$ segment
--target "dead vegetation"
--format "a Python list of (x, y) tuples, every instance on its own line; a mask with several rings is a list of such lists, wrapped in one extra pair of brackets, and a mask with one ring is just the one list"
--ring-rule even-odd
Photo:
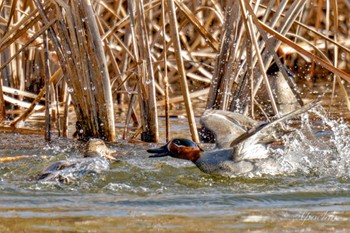
[[(263, 86), (269, 100), (267, 104), (274, 114), (279, 115), (278, 104), (266, 72), (273, 62), (277, 65), (300, 105), (304, 103), (295, 82), (283, 67), (280, 57), (296, 71), (307, 64), (311, 67), (306, 77), (315, 77), (319, 68), (326, 69), (332, 80), (333, 90), (341, 91), (350, 110), (350, 105), (346, 85), (350, 81), (349, 18), (350, 3), (346, 0), (338, 1), (291, 1), (201, 0), (109, 0), (79, 0), (75, 1), (55, 0), (46, 1), (32, 0), (28, 1), (4, 0), (0, 2), (0, 55), (1, 59), (0, 112), (1, 129), (6, 131), (45, 134), (49, 141), (51, 131), (65, 137), (73, 133), (68, 131), (68, 124), (76, 124), (76, 134), (83, 138), (97, 137), (112, 141), (121, 136), (126, 139), (134, 138), (140, 133), (143, 141), (158, 141), (158, 115), (165, 109), (165, 116), (169, 116), (168, 108), (179, 103), (184, 103), (192, 139), (199, 141), (191, 99), (205, 96), (208, 108), (242, 111), (252, 117), (265, 111), (257, 97)], [(45, 130), (37, 127), (26, 128), (26, 121), (39, 115), (45, 116)], [(124, 128), (122, 135), (116, 134), (116, 124)], [(121, 118), (119, 111), (127, 112)], [(167, 139), (169, 131), (169, 123), (167, 123)]]

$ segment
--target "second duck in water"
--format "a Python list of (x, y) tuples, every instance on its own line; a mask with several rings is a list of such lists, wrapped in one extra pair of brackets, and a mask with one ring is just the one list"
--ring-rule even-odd
[(155, 148), (149, 149), (146, 151), (155, 155), (149, 157), (159, 157), (170, 156), (176, 158), (188, 160), (192, 161), (199, 169), (206, 173), (213, 174), (217, 174), (227, 176), (236, 176), (252, 172), (263, 166), (273, 166), (276, 162), (274, 158), (268, 153), (268, 145), (276, 141), (276, 134), (288, 133), (278, 128), (279, 123), (315, 107), (318, 103), (311, 103), (274, 121), (267, 123), (258, 123), (239, 114), (237, 115), (223, 111), (215, 111), (203, 115), (201, 122), (205, 127), (213, 131), (216, 138), (216, 149), (204, 152), (198, 145), (190, 140), (177, 138), (170, 141), (160, 148)]
[(49, 166), (38, 176), (38, 180), (43, 181), (57, 181), (65, 183), (69, 183), (80, 178), (84, 175), (89, 174), (96, 174), (109, 169), (109, 161), (114, 161), (117, 159), (111, 155), (116, 151), (109, 150), (102, 139), (90, 139), (85, 146), (84, 151), (84, 158), (68, 160), (61, 161), (55, 162)]

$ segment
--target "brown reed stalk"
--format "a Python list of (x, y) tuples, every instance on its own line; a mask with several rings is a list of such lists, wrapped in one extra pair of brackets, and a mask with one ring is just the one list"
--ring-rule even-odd
[[(26, 32), (38, 22), (40, 18), (37, 14), (39, 13), (36, 9), (29, 14), (25, 17), (12, 28), (10, 30), (6, 31), (5, 35), (0, 39), (0, 52), (1, 52), (16, 41), (22, 38), (24, 39), (28, 36)], [(42, 5), (44, 6), (48, 5), (49, 2), (47, 2)]]
[(300, 53), (321, 65), (322, 66), (326, 69), (338, 75), (345, 80), (349, 82), (350, 82), (350, 74), (343, 71), (335, 67), (331, 64), (315, 55), (309, 52), (282, 35), (273, 29), (264, 24), (260, 24), (264, 30), (268, 32), (272, 35), (277, 39), (283, 42), (294, 49), (299, 53)]
[[(97, 92), (93, 93), (94, 97), (98, 100), (97, 102), (98, 106), (104, 106), (101, 108), (99, 108), (98, 115), (98, 119), (99, 125), (95, 125), (96, 128), (100, 128), (100, 137), (106, 137), (107, 140), (114, 141), (116, 138), (115, 131), (113, 103), (110, 84), (109, 73), (107, 68), (107, 64), (100, 35), (93, 10), (89, 0), (84, 0), (80, 3), (82, 3), (83, 10), (87, 18), (87, 25), (90, 31), (88, 31), (91, 36), (91, 42), (94, 46), (91, 48), (90, 55), (92, 59), (95, 63), (95, 67), (93, 75), (96, 76), (91, 78), (94, 86)], [(91, 56), (95, 51), (96, 56)]]
[[(252, 31), (254, 30), (253, 27), (253, 23), (250, 15), (247, 19), (248, 24), (247, 25), (247, 30), (248, 30), (250, 34), (250, 38), (252, 39), (253, 45), (254, 50), (255, 48), (256, 55), (258, 59), (259, 68), (262, 76), (265, 83), (267, 92), (269, 96), (273, 110), (275, 115), (279, 116), (279, 113), (275, 98), (272, 92), (274, 92), (273, 91), (269, 83), (269, 82), (264, 65), (264, 63), (260, 54), (260, 52), (256, 36), (255, 35)], [(254, 99), (254, 90), (252, 98)], [(244, 18), (248, 16), (244, 14)], [(242, 4), (242, 1), (239, 2)]]
[[(117, 89), (117, 90), (121, 89), (121, 91), (127, 92), (128, 87), (126, 84), (126, 79), (124, 80), (122, 79), (123, 75), (116, 61), (117, 60), (112, 50), (108, 44), (108, 43), (104, 42), (105, 48), (107, 52), (107, 54), (110, 58), (109, 61), (111, 64), (115, 73), (116, 73), (116, 78), (115, 78), (111, 80), (111, 87), (113, 88), (115, 81), (120, 84)], [(130, 117), (134, 120), (134, 124), (138, 124), (139, 121), (136, 115), (136, 113), (134, 107), (134, 101), (135, 97), (133, 94), (129, 99), (129, 95), (125, 95), (125, 102), (129, 102), (129, 107), (132, 108), (127, 110), (132, 112), (130, 112)], [(126, 53), (133, 58), (133, 56), (127, 47), (119, 38), (115, 36), (114, 38), (118, 41), (119, 44), (121, 44)], [(99, 28), (99, 29), (104, 35), (104, 30), (102, 26), (101, 20), (98, 18), (96, 18)], [(128, 118), (127, 123), (125, 126), (125, 130), (123, 134), (123, 138), (126, 137), (128, 127), (127, 126), (131, 120), (129, 119)], [(109, 40), (106, 37), (105, 41)]]
[(219, 91), (225, 89), (225, 83), (229, 82), (228, 78), (234, 69), (238, 67), (233, 63), (235, 63), (234, 52), (239, 43), (237, 43), (239, 39), (238, 34), (238, 28), (241, 23), (239, 20), (239, 5), (231, 0), (227, 0), (226, 17), (224, 28), (221, 39), (220, 38), (221, 43), (219, 53), (217, 58), (211, 86), (210, 87), (206, 108), (223, 109), (222, 103), (223, 92)]
[[(217, 60), (217, 68), (214, 73), (213, 82), (208, 100), (207, 108), (212, 108), (227, 109), (227, 105), (232, 110), (237, 108), (246, 113), (250, 102), (250, 108), (253, 109), (254, 99), (263, 79), (275, 114), (278, 114), (278, 109), (273, 96), (271, 88), (269, 86), (269, 81), (266, 76), (266, 70), (273, 59), (279, 67), (283, 67), (275, 53), (280, 43), (277, 41), (273, 43), (269, 42), (267, 36), (262, 35), (262, 31), (259, 32), (259, 26), (256, 22), (256, 12), (260, 3), (256, 3), (254, 10), (251, 7), (249, 1), (239, 1), (229, 2), (228, 5), (232, 5), (232, 8), (226, 7), (226, 19), (224, 35), (222, 39), (221, 52)], [(282, 19), (283, 23), (278, 28), (285, 34), (291, 26), (291, 22), (302, 8), (301, 1), (293, 3), (289, 10), (288, 17)], [(249, 47), (252, 41), (255, 49), (253, 54), (250, 54), (255, 58), (250, 62), (249, 67), (253, 67), (254, 81), (247, 82), (247, 78), (251, 76), (246, 73), (252, 68), (247, 69), (247, 53), (243, 52), (247, 46)], [(280, 68), (286, 80), (291, 86), (291, 90), (295, 86), (290, 81), (286, 72)], [(269, 24), (275, 25), (281, 14), (276, 14)], [(240, 67), (245, 72), (235, 72), (232, 78), (232, 71)], [(249, 103), (246, 97), (251, 92), (251, 99)], [(282, 12), (285, 6), (281, 5), (278, 12)], [(246, 30), (250, 33), (242, 33), (242, 27), (244, 24), (243, 31)], [(230, 90), (234, 90), (231, 95)], [(250, 17), (247, 16), (248, 10)]]
[[(37, 96), (37, 95), (26, 91), (22, 91), (18, 89), (13, 88), (5, 86), (2, 86), (3, 93), (7, 93), (15, 96), (18, 95), (25, 97), (32, 98), (36, 98)], [(41, 100), (45, 100), (43, 97)]]
[(165, 9), (167, 8), (166, 5), (166, 1), (162, 0), (162, 24), (163, 44), (163, 49), (164, 65), (163, 63), (164, 69), (164, 75), (165, 95), (164, 103), (165, 107), (165, 115), (166, 141), (167, 143), (170, 139), (170, 124), (169, 119), (170, 121), (169, 112), (169, 83), (167, 65), (167, 52), (166, 33), (166, 14)]
[[(284, 78), (289, 85), (296, 98), (302, 107), (303, 103), (296, 90), (295, 85), (283, 67), (280, 61), (276, 52), (281, 43), (280, 41), (276, 40), (268, 41), (268, 37), (261, 31), (260, 33), (263, 37), (264, 44), (266, 45), (266, 49), (263, 50), (262, 54), (264, 61), (265, 68), (267, 68), (273, 59), (278, 66), (280, 71), (283, 75)], [(277, 29), (284, 35), (285, 35), (292, 25), (298, 15), (303, 8), (305, 1), (294, 1), (286, 13), (287, 17), (283, 18), (281, 24)], [(261, 82), (261, 77), (254, 88), (254, 93), (256, 93), (259, 87)], [(246, 3), (247, 8), (250, 12), (251, 15), (253, 11), (250, 6), (248, 1), (245, 0), (245, 5)], [(259, 29), (259, 25), (256, 15), (255, 17), (253, 13), (253, 18), (258, 29)], [(258, 75), (260, 73), (256, 71)]]
[[(339, 76), (335, 75), (333, 75), (333, 85), (332, 92), (331, 101), (330, 105), (332, 105), (334, 100), (335, 93), (336, 91), (335, 90), (336, 82), (339, 85), (341, 90), (344, 94), (345, 98), (344, 98), (348, 109), (350, 110), (350, 102), (348, 94), (346, 89)], [(333, 0), (332, 2), (334, 10), (334, 21), (333, 19), (334, 25), (334, 35), (333, 33), (334, 40), (336, 43), (338, 36), (338, 26), (339, 28), (338, 21), (338, 6), (337, 1), (335, 1)], [(338, 52), (339, 50), (337, 46), (334, 46), (333, 51), (334, 49), (334, 58), (333, 63), (335, 67), (338, 67), (338, 60), (339, 54)], [(329, 7), (326, 8), (329, 9)], [(326, 21), (329, 22), (329, 20)], [(328, 16), (327, 19), (329, 18)]]
[(21, 48), (16, 51), (16, 53), (11, 56), (11, 57), (1, 64), (0, 69), (1, 70), (4, 68), (14, 59), (22, 52), (27, 49), (30, 45), (31, 44), (49, 28), (53, 26), (56, 22), (56, 19), (53, 19), (46, 25), (42, 28), (34, 35), (27, 41), (25, 43)]
[[(64, 101), (64, 111), (63, 118), (62, 133), (63, 137), (68, 137), (68, 127), (69, 107), (71, 103), (71, 95), (67, 93), (67, 88), (63, 88), (65, 89), (65, 93), (63, 101)], [(67, 86), (67, 84), (64, 85)]]
[(6, 126), (0, 126), (0, 131), (12, 133), (27, 134), (35, 134), (44, 136), (45, 135), (45, 131), (41, 129), (37, 129), (21, 128), (17, 128)]
[[(6, 118), (6, 109), (5, 100), (3, 94), (3, 85), (2, 76), (1, 74), (0, 84), (0, 123), (3, 122)], [(2, 10), (4, 5), (5, 1), (2, 1), (0, 5), (0, 10)], [(1, 53), (0, 57), (0, 61), (3, 62), (3, 56)], [(2, 26), (0, 28), (1, 29), (4, 27)], [(0, 70), (0, 71), (2, 74), (3, 72)], [(0, 16), (3, 16), (2, 13)]]
[[(133, 49), (133, 55), (137, 64), (136, 66), (138, 83), (137, 88), (141, 119), (142, 130), (141, 139), (144, 141), (155, 142), (159, 140), (158, 125), (157, 108), (155, 100), (155, 83), (153, 65), (152, 66), (151, 56), (148, 38), (148, 33), (145, 18), (145, 13), (143, 7), (143, 1), (137, 1), (134, 7), (133, 1), (128, 1), (128, 7), (130, 19), (130, 24), (131, 36), (128, 42), (132, 41)], [(137, 35), (135, 29), (137, 25), (139, 28)], [(135, 11), (137, 15), (134, 15)]]
[(1, 122), (6, 119), (6, 108), (5, 101), (3, 95), (3, 87), (2, 89), (3, 84), (1, 83), (3, 83), (1, 79), (0, 82), (0, 122)]
[(136, 11), (138, 15), (138, 20), (140, 28), (139, 33), (139, 37), (140, 59), (145, 62), (145, 71), (141, 77), (138, 77), (141, 82), (138, 84), (144, 87), (141, 87), (142, 92), (140, 97), (139, 95), (140, 109), (142, 113), (143, 123), (143, 131), (141, 135), (141, 140), (149, 142), (156, 142), (159, 140), (158, 123), (158, 118), (156, 100), (154, 71), (153, 68), (153, 64), (151, 60), (151, 54), (150, 47), (148, 39), (149, 36), (147, 28), (147, 24), (145, 18), (145, 13), (143, 7), (143, 0), (138, 0), (137, 2)]
[[(127, 111), (127, 119), (120, 119), (116, 114), (116, 120), (125, 123), (125, 138), (129, 132), (131, 119), (136, 124), (146, 125), (139, 118), (156, 108), (155, 102), (160, 106), (191, 101), (198, 96), (208, 95), (207, 107), (242, 111), (254, 117), (255, 113), (265, 114), (266, 108), (259, 100), (262, 88), (268, 85), (264, 76), (265, 71), (272, 62), (282, 67), (276, 53), (277, 48), (295, 46), (298, 50), (289, 49), (290, 56), (283, 57), (288, 64), (304, 59), (307, 64), (313, 60), (322, 59), (321, 64), (334, 73), (333, 92), (340, 90), (344, 95), (344, 103), (349, 104), (346, 87), (342, 81), (350, 82), (348, 75), (350, 60), (349, 40), (344, 28), (348, 28), (349, 22), (344, 1), (329, 1), (328, 5), (319, 5), (320, 18), (315, 17), (315, 1), (266, 1), (228, 0), (224, 6), (219, 0), (187, 1), (173, 0), (177, 11), (170, 23), (176, 19), (178, 26), (166, 24), (164, 17), (165, 0), (133, 1), (94, 1), (84, 8), (76, 3), (89, 4), (90, 1), (64, 1), (60, 0), (46, 1), (23, 1), (9, 0), (0, 2), (0, 36), (1, 76), (5, 86), (0, 85), (0, 107), (2, 111), (3, 123), (18, 127), (18, 120), (26, 120), (44, 107), (38, 103), (45, 92), (41, 76), (44, 72), (44, 59), (41, 52), (43, 45), (41, 37), (45, 31), (49, 31), (50, 68), (54, 72), (61, 68), (64, 78), (60, 81), (50, 82), (52, 104), (56, 102), (57, 121), (60, 117), (60, 106), (64, 105), (63, 112), (63, 126), (57, 125), (58, 131), (68, 136), (68, 121), (73, 115), (68, 110), (73, 106), (83, 134), (101, 136), (101, 132), (105, 130), (100, 124), (105, 122), (102, 115), (108, 118), (110, 112)], [(296, 85), (284, 71), (284, 77), (294, 91)], [(184, 79), (191, 93), (181, 94), (184, 89), (180, 86)], [(316, 46), (305, 45), (304, 41), (312, 41), (317, 37)], [(165, 114), (178, 114), (170, 106)], [(118, 104), (114, 110), (112, 98), (118, 98)], [(179, 41), (174, 41), (173, 30), (177, 31)], [(145, 104), (133, 104), (136, 98), (145, 102)], [(178, 65), (180, 58), (185, 69), (181, 70)], [(300, 47), (307, 51), (312, 51), (314, 55), (305, 54)], [(100, 71), (107, 73), (112, 77), (103, 77)], [(106, 97), (109, 111), (103, 107)], [(301, 105), (302, 100), (295, 91), (296, 97)], [(9, 117), (16, 117), (12, 122), (5, 119)], [(149, 104), (150, 97), (158, 100)], [(110, 89), (113, 97), (108, 94), (105, 89)], [(52, 107), (52, 121), (56, 114)], [(146, 84), (146, 80), (151, 80), (152, 86)], [(34, 97), (39, 97), (31, 102), (27, 100)], [(134, 5), (134, 9), (128, 8), (128, 4)], [(220, 51), (215, 63), (216, 51)], [(5, 113), (5, 105), (11, 109)], [(207, 88), (211, 82), (210, 95)], [(96, 20), (97, 27), (91, 28)], [(316, 61), (316, 69), (320, 67)], [(226, 8), (225, 20), (223, 14)], [(270, 91), (266, 94), (272, 97)], [(169, 5), (165, 10), (170, 11)]]
[(45, 96), (45, 140), (47, 141), (51, 141), (51, 116), (50, 109), (51, 105), (50, 92), (50, 78), (49, 61), (48, 42), (47, 33), (43, 33), (44, 49), (44, 64), (43, 68), (45, 81), (45, 87), (46, 91)]
[[(68, 17), (61, 16), (61, 20), (65, 19), (68, 27), (63, 26), (63, 21), (58, 21), (58, 31), (61, 35), (61, 43), (58, 42), (55, 32), (50, 28), (50, 37), (54, 42), (59, 59), (68, 83), (73, 90), (72, 95), (78, 120), (81, 127), (83, 138), (90, 137), (96, 137), (103, 138), (107, 140), (115, 140), (114, 119), (109, 78), (107, 67), (100, 37), (94, 14), (88, 1), (80, 1), (77, 7), (74, 2), (69, 6), (62, 2), (58, 1), (61, 7), (65, 9)], [(43, 12), (41, 4), (37, 1), (35, 1), (41, 15), (47, 24), (48, 18)], [(101, 109), (96, 107), (101, 105)], [(86, 36), (83, 39), (82, 35)]]
[[(129, 125), (133, 110), (133, 106), (135, 102), (136, 96), (136, 94), (131, 94), (130, 101), (129, 100), (129, 105), (126, 118), (125, 120), (125, 124), (122, 138), (125, 140), (127, 139), (127, 137), (128, 125)], [(136, 87), (135, 85), (134, 90), (135, 92)]]
[[(39, 107), (37, 105), (37, 104), (42, 98), (44, 95), (46, 91), (46, 86), (44, 86), (40, 91), (39, 93), (32, 102), (26, 110), (18, 117), (10, 123), (11, 128), (12, 127), (16, 127), (16, 124), (21, 121), (25, 121), (29, 116), (35, 108)], [(55, 81), (58, 78), (61, 71), (61, 69), (60, 69), (56, 71), (54, 75), (50, 78), (49, 83), (51, 83)]]
[(194, 141), (199, 143), (199, 139), (195, 121), (194, 116), (193, 110), (188, 88), (185, 71), (181, 54), (181, 47), (179, 39), (179, 34), (177, 30), (177, 23), (175, 7), (174, 2), (173, 0), (168, 0), (167, 3), (168, 10), (169, 14), (170, 30), (173, 43), (175, 51), (175, 55), (177, 64), (178, 71), (181, 77), (180, 78), (180, 82), (181, 86), (182, 94), (184, 98), (186, 111), (190, 129), (193, 142)]
[[(319, 30), (320, 27), (322, 14), (323, 4), (324, 1), (322, 0), (317, 0), (318, 2), (316, 12), (315, 29), (318, 30)], [(311, 79), (314, 75), (316, 66), (315, 64), (315, 61), (312, 60), (311, 62), (310, 73), (309, 75)], [(313, 42), (314, 40), (314, 45), (318, 39), (318, 36), (316, 35), (314, 35)], [(325, 19), (328, 20), (328, 18)]]
[(186, 17), (195, 27), (198, 31), (207, 41), (210, 46), (216, 51), (218, 51), (219, 47), (219, 44), (213, 36), (207, 31), (205, 27), (203, 27), (197, 18), (193, 14), (186, 5), (182, 2), (178, 0), (174, 0), (174, 2), (179, 9)]

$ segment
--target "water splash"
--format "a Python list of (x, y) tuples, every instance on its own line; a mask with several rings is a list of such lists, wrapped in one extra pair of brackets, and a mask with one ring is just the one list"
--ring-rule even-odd
[(318, 108), (309, 113), (305, 113), (301, 118), (300, 124), (297, 127), (292, 121), (287, 124), (287, 130), (293, 131), (283, 136), (285, 148), (271, 148), (270, 152), (274, 158), (274, 162), (269, 161), (262, 165), (260, 169), (249, 176), (274, 175), (312, 176), (321, 177), (349, 178), (350, 140), (350, 129), (349, 124), (341, 119), (335, 120), (328, 118), (326, 114), (322, 108)]
[[(58, 162), (53, 164), (46, 169), (40, 176), (40, 182), (60, 182), (64, 183), (69, 184), (80, 181), (83, 177), (88, 176), (93, 176), (97, 175), (103, 171), (109, 170), (109, 162), (104, 158), (85, 158), (83, 159), (79, 159), (67, 160), (63, 162)], [(63, 166), (63, 170), (59, 168)]]

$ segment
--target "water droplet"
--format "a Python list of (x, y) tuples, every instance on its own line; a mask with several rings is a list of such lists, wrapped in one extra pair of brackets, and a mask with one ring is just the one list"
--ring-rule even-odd
[(345, 60), (346, 59), (346, 55), (343, 51), (341, 54), (342, 55), (340, 55), (342, 60)]

